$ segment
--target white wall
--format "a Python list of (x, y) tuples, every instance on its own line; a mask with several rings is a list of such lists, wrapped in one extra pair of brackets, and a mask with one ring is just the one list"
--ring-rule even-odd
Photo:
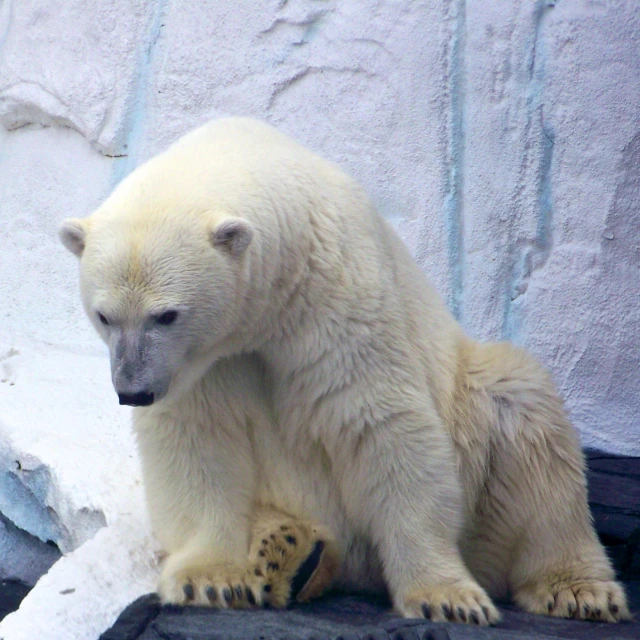
[[(482, 339), (509, 338), (530, 348), (553, 372), (585, 444), (620, 452), (640, 454), (640, 3), (636, 0), (422, 0), (235, 0), (231, 2), (187, 2), (164, 0), (4, 0), (0, 5), (0, 341), (0, 370), (9, 348), (93, 357), (103, 352), (79, 308), (75, 261), (59, 246), (55, 230), (62, 217), (87, 215), (128, 171), (195, 125), (222, 114), (246, 114), (265, 118), (344, 167), (363, 182), (384, 215), (393, 220), (418, 259), (472, 335)], [(88, 381), (66, 372), (65, 383), (86, 401)], [(101, 360), (88, 378), (107, 385), (107, 364)]]

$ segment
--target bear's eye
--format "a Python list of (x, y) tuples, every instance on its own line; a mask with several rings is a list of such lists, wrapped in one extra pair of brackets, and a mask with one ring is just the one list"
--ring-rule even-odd
[(156, 320), (158, 324), (165, 325), (169, 325), (173, 323), (177, 319), (178, 313), (177, 311), (168, 311), (158, 316)]
[(98, 317), (100, 321), (103, 325), (109, 325), (109, 321), (107, 319), (102, 313), (98, 312)]

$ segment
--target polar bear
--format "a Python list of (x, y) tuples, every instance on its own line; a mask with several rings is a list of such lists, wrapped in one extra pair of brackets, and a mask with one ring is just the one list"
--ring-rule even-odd
[(591, 524), (580, 444), (548, 375), (527, 353), (506, 343), (478, 344), (466, 336), (389, 225), (377, 213), (360, 185), (336, 167), (262, 122), (229, 117), (205, 124), (130, 174), (90, 218), (66, 220), (61, 227), (61, 240), (80, 260), (81, 295), (86, 312), (110, 350), (113, 383), (121, 404), (132, 405), (152, 525), (167, 554), (158, 589), (165, 603), (250, 607), (313, 598), (331, 585), (349, 589), (386, 591), (401, 615), (484, 625), (500, 620), (491, 598), (510, 596), (528, 612), (615, 622), (629, 617), (625, 596)]

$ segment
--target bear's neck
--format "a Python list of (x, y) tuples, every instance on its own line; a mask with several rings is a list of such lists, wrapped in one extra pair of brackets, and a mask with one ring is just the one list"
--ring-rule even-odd
[(276, 379), (300, 376), (321, 366), (331, 378), (331, 369), (337, 366), (345, 375), (350, 353), (356, 354), (364, 349), (380, 328), (372, 326), (372, 319), (376, 318), (377, 312), (384, 304), (385, 288), (379, 280), (380, 266), (373, 258), (365, 269), (353, 263), (352, 257), (345, 252), (336, 253), (335, 247), (316, 246), (307, 251), (304, 260), (287, 264), (279, 271), (282, 275), (268, 291), (269, 300), (265, 306), (266, 312), (254, 324), (265, 328), (253, 343), (252, 350), (258, 352)]

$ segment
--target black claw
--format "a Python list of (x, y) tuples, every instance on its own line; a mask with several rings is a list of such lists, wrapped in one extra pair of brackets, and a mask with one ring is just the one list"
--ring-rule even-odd
[(441, 606), (444, 614), (447, 619), (448, 620), (452, 620), (454, 616), (452, 610), (448, 604), (442, 604)]
[(583, 605), (583, 611), (585, 615), (589, 615), (590, 611), (590, 608), (587, 604)]
[(478, 613), (475, 611), (471, 611), (470, 615), (470, 619), (474, 624), (479, 625), (480, 623), (480, 621)]
[(227, 604), (231, 604), (233, 597), (231, 590), (228, 588), (224, 588), (222, 593), (225, 601)]
[(297, 543), (297, 542), (296, 538), (292, 535), (288, 535), (284, 538), (287, 542), (288, 543), (295, 546)]
[(572, 604), (568, 604), (567, 606), (568, 612), (569, 617), (572, 617), (574, 613), (575, 609), (573, 605)]
[(617, 614), (619, 611), (619, 607), (617, 604), (613, 604), (609, 606), (610, 610), (613, 614)]
[(236, 585), (234, 589), (235, 594), (238, 599), (242, 599), (243, 595), (243, 591), (242, 586), (238, 585)]
[(183, 587), (183, 592), (187, 601), (191, 601), (194, 599), (195, 595), (194, 589), (192, 585), (190, 584), (185, 584)]
[(272, 570), (277, 571), (280, 569), (279, 563), (275, 562), (268, 562), (267, 564), (267, 568)]
[(489, 621), (490, 623), (490, 612), (488, 608), (489, 607), (483, 606), (481, 608), (484, 615), (488, 623)]
[(466, 613), (462, 607), (457, 607), (457, 609), (456, 609), (458, 617), (464, 622), (466, 622), (467, 618)]
[(552, 601), (548, 601), (547, 606), (548, 613), (549, 612), (551, 612), (554, 606), (554, 602)]
[(251, 605), (255, 605), (256, 604), (256, 600), (254, 595), (252, 591), (249, 587), (246, 587), (246, 596), (247, 600)]
[(263, 588), (264, 591), (268, 593), (272, 591), (272, 586), (269, 584), (265, 584)]
[(595, 612), (596, 616), (600, 617), (602, 612), (601, 609), (597, 608), (596, 607)]
[(422, 612), (425, 619), (431, 619), (431, 610), (430, 606), (426, 603), (423, 603), (421, 609), (422, 607)]
[(217, 600), (217, 594), (216, 589), (212, 586), (211, 585), (206, 588), (205, 593), (209, 601), (213, 603)]

